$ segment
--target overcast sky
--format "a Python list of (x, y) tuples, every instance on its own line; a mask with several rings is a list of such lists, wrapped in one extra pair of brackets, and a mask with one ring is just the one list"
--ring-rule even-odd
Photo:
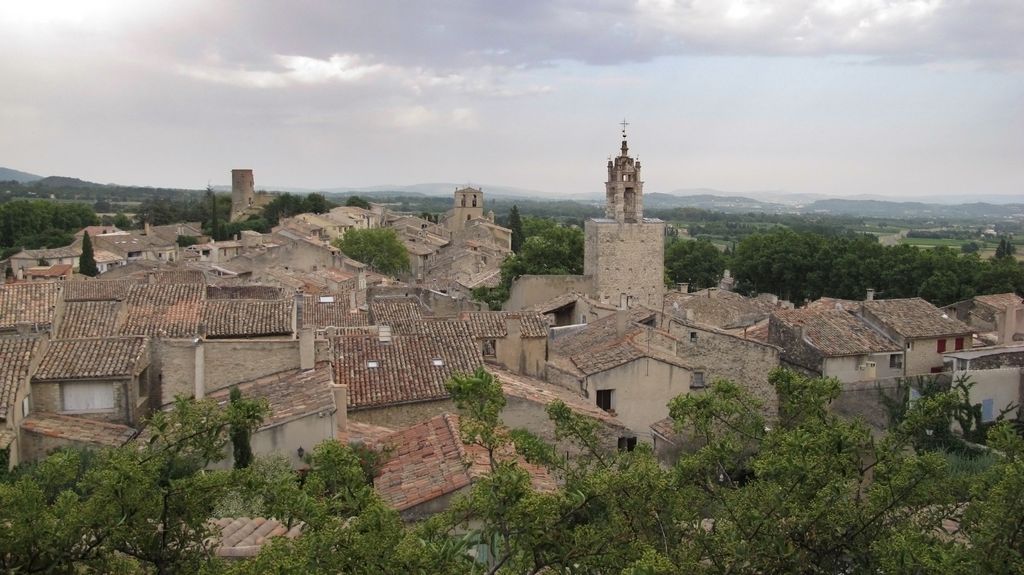
[(1024, 194), (1024, 3), (1020, 0), (721, 0), (391, 1), (5, 0), (0, 5), (0, 165), (44, 175), (68, 175), (101, 182), (196, 188), (230, 182), (230, 168), (253, 168), (258, 188), (279, 185), (315, 188), (432, 182), (501, 184), (561, 195), (603, 191), (606, 158), (619, 147), (619, 122), (628, 118), (631, 150), (643, 160), (647, 192), (706, 187), (735, 192), (766, 190), (831, 194), (933, 195)]

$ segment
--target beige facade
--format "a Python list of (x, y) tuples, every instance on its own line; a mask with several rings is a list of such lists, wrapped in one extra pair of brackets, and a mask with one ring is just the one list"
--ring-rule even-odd
[(650, 425), (668, 416), (668, 403), (676, 396), (688, 393), (691, 389), (692, 373), (684, 368), (649, 357), (637, 359), (605, 371), (587, 376), (584, 382), (586, 396), (598, 405), (599, 392), (610, 392), (611, 412), (641, 439), (650, 440)]
[(481, 189), (466, 187), (455, 191), (453, 208), (444, 222), (449, 233), (454, 234), (460, 232), (466, 227), (466, 223), (474, 219), (480, 219), (484, 217), (483, 204), (483, 193)]
[(600, 300), (619, 305), (643, 305), (661, 310), (664, 299), (664, 222), (650, 221), (643, 223), (621, 223), (613, 221), (592, 219), (585, 223), (584, 275), (591, 277), (593, 284), (593, 295)]

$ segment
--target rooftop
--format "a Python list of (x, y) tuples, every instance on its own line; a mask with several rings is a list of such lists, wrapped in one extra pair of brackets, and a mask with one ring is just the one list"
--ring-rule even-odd
[(31, 360), (38, 346), (39, 340), (35, 338), (0, 338), (0, 420), (5, 420), (13, 406), (18, 388), (28, 377)]
[[(384, 443), (392, 447), (391, 457), (382, 465), (373, 484), (384, 501), (399, 511), (405, 510), (468, 486), (475, 480), (486, 475), (490, 469), (487, 453), (481, 446), (464, 444), (461, 437), (459, 415), (444, 414), (399, 431), (384, 439)], [(529, 473), (533, 487), (544, 492), (555, 489), (555, 481), (545, 468), (524, 462), (514, 452), (502, 454), (502, 458), (517, 458), (520, 466)]]
[(124, 300), (131, 286), (137, 284), (137, 280), (131, 279), (103, 280), (72, 280), (64, 283), (64, 301), (106, 300)]
[(1014, 293), (1008, 293), (975, 296), (974, 300), (984, 304), (998, 311), (1004, 311), (1008, 309), (1012, 306), (1020, 307), (1022, 301), (1021, 297)]
[(29, 433), (71, 441), (85, 443), (103, 447), (120, 447), (129, 441), (136, 434), (136, 430), (128, 426), (83, 418), (47, 413), (32, 413), (20, 423), (22, 430)]
[(39, 367), (34, 376), (32, 381), (53, 381), (73, 379), (102, 378), (123, 378), (135, 375), (137, 367), (147, 349), (147, 339), (143, 337), (123, 337), (111, 338), (98, 338), (58, 340), (51, 341)]
[(902, 351), (902, 347), (873, 329), (862, 319), (846, 311), (835, 309), (815, 310), (802, 309), (798, 310), (781, 310), (774, 313), (772, 318), (791, 328), (803, 331), (805, 341), (825, 355), (832, 357), (862, 355), (866, 354)]
[(127, 335), (145, 335), (173, 337), (189, 337), (197, 334), (205, 290), (204, 284), (141, 284), (131, 286), (126, 299), (128, 306), (127, 319), (121, 331)]
[(120, 314), (122, 307), (122, 301), (71, 301), (65, 302), (63, 315), (54, 337), (58, 339), (68, 339), (116, 336), (119, 330)]
[(350, 309), (349, 297), (322, 295), (306, 295), (303, 299), (303, 306), (302, 315), (303, 327), (349, 327), (369, 325), (368, 312)]
[(873, 300), (863, 302), (863, 309), (869, 312), (881, 322), (903, 337), (910, 338), (924, 338), (954, 335), (966, 335), (974, 332), (971, 327), (956, 319), (949, 316), (944, 312), (921, 298), (907, 298), (905, 299)]
[(24, 283), (6, 284), (0, 285), (0, 329), (14, 327), (20, 323), (27, 323), (47, 326), (52, 323), (54, 311), (63, 282), (28, 282)]
[(421, 334), (396, 334), (386, 338), (379, 335), (355, 334), (340, 335), (334, 339), (335, 382), (349, 385), (349, 408), (353, 410), (422, 401), (438, 400), (450, 397), (445, 385), (454, 373), (471, 373), (483, 364), (483, 358), (477, 345), (469, 336), (438, 332), (431, 335)]
[(207, 338), (251, 337), (281, 335), (290, 335), (293, 331), (293, 321), (294, 305), (291, 300), (254, 300), (227, 299), (223, 300), (209, 300), (204, 303), (200, 321), (205, 326)]
[(298, 521), (289, 528), (278, 520), (259, 517), (255, 518), (221, 518), (211, 521), (212, 525), (219, 535), (219, 544), (216, 551), (217, 556), (228, 558), (241, 558), (252, 557), (258, 554), (263, 545), (269, 540), (275, 537), (284, 537), (290, 539), (297, 537), (301, 534), (304, 524)]
[(235, 285), (231, 286), (206, 286), (206, 299), (213, 300), (248, 299), (275, 300), (279, 300), (286, 297), (285, 290), (279, 287), (264, 285)]
[[(331, 366), (329, 362), (319, 362), (314, 369), (306, 370), (294, 369), (271, 374), (236, 386), (247, 399), (267, 399), (271, 413), (262, 422), (260, 429), (276, 426), (291, 420), (318, 413), (333, 413), (335, 409), (332, 391), (330, 387), (332, 380)], [(221, 404), (228, 404), (230, 389), (226, 388), (212, 393), (208, 397), (216, 400)]]
[(373, 323), (379, 325), (390, 325), (395, 322), (404, 320), (423, 319), (425, 308), (416, 298), (375, 298), (370, 305), (370, 315)]
[(548, 337), (548, 322), (542, 313), (535, 312), (483, 311), (481, 312), (464, 312), (459, 315), (460, 319), (466, 321), (474, 338), (502, 338), (507, 336), (507, 321), (519, 319), (522, 338)]

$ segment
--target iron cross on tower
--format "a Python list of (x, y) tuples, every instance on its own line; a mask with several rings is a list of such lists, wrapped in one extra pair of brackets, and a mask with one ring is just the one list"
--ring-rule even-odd
[(622, 126), (622, 130), (623, 136), (624, 138), (626, 135), (626, 128), (629, 124), (625, 119), (619, 124)]

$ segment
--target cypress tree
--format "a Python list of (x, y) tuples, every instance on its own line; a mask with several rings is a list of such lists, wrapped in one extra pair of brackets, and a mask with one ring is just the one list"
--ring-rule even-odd
[(517, 205), (514, 204), (509, 215), (509, 227), (511, 230), (511, 246), (514, 253), (519, 253), (525, 240), (522, 226), (522, 222)]
[[(251, 429), (247, 426), (232, 422), (229, 433), (233, 448), (234, 466), (235, 469), (243, 469), (248, 467), (252, 463), (253, 455), (251, 444)], [(232, 387), (229, 394), (229, 399), (232, 404), (238, 404), (242, 399), (242, 395), (240, 391), (237, 387)]]
[(95, 260), (93, 247), (88, 232), (84, 232), (82, 246), (82, 252), (79, 259), (79, 273), (87, 276), (94, 277), (98, 275), (99, 271)]

